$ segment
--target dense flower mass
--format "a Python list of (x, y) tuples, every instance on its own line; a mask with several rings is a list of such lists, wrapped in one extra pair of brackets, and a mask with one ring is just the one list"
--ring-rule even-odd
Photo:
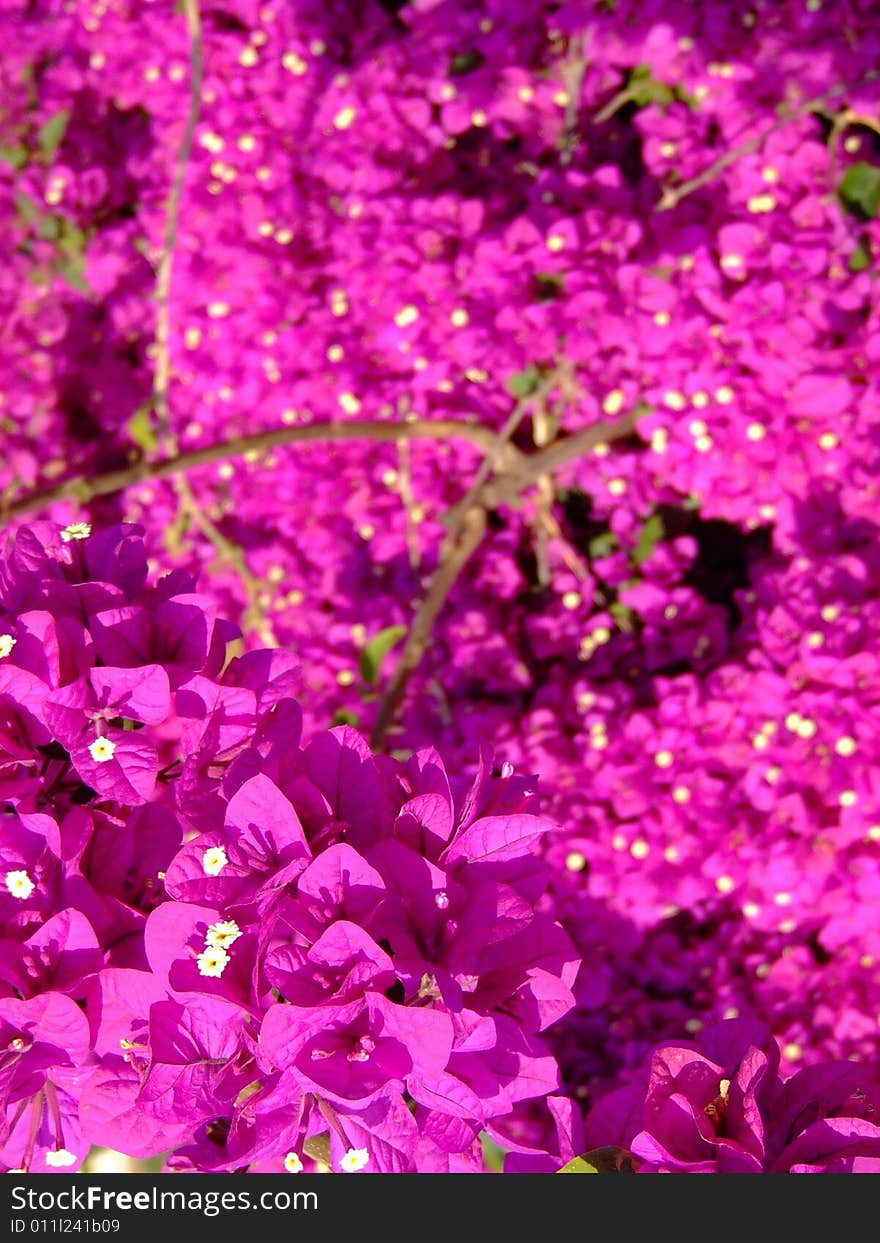
[(266, 649), (225, 661), (230, 629), (178, 571), (147, 587), (147, 566), (138, 528), (60, 530), (47, 523), (21, 529), (0, 566), (0, 616), (13, 640), (3, 666), (3, 940), (0, 944), (4, 1160), (7, 1168), (37, 1170), (79, 1164), (92, 1141), (138, 1157), (174, 1150), (171, 1169), (280, 1171), (317, 1153), (343, 1172), (481, 1169), (480, 1134), (521, 1104), (559, 1088), (558, 1067), (539, 1034), (571, 1010), (578, 955), (558, 922), (535, 907), (548, 882), (537, 844), (554, 825), (539, 815), (534, 785), (483, 755), (477, 779), (456, 799), (437, 751), (421, 749), (406, 762), (375, 756), (350, 726), (317, 733), (302, 743), (292, 658)]
[[(830, 1141), (843, 1117), (873, 1127), (865, 1109), (831, 1098), (823, 1074), (871, 1099), (880, 1018), (880, 30), (872, 0), (9, 0), (0, 11), (0, 516), (11, 513), (9, 545), (0, 566), (0, 1020), (10, 1028), (3, 1160), (11, 1168), (66, 1168), (94, 1142), (141, 1157), (171, 1149), (171, 1169), (480, 1169), (479, 1138), (495, 1141), (512, 1170), (551, 1169), (592, 1145), (621, 1144), (647, 1169), (739, 1162), (717, 1118), (738, 1117), (741, 1066), (764, 1059), (755, 1107), (733, 1137), (755, 1168), (871, 1168), (869, 1146), (849, 1155)], [(416, 606), (444, 566), (460, 505), (485, 460), (498, 482), (482, 536), (434, 617), (388, 729), (388, 686)], [(641, 1091), (642, 1131), (600, 1138), (589, 1129), (617, 1091)], [(241, 437), (267, 435), (194, 462), (184, 476), (150, 464)], [(786, 1121), (784, 1097), (802, 1094), (830, 1147)], [(343, 424), (370, 422), (374, 432), (343, 444), (321, 438)], [(538, 478), (517, 473), (546, 450), (551, 464)], [(498, 433), (510, 442), (507, 458), (477, 433)], [(591, 428), (602, 428), (582, 453), (568, 451)]]

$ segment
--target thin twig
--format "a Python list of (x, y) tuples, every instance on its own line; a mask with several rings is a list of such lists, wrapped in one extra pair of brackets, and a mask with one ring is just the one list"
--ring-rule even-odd
[(569, 436), (558, 438), (545, 448), (528, 455), (521, 455), (504, 474), (484, 485), (482, 501), (491, 508), (508, 503), (527, 488), (534, 485), (542, 475), (552, 473), (567, 464), (588, 455), (599, 444), (610, 444), (632, 434), (644, 410), (637, 406), (613, 422), (599, 421)]
[(181, 0), (189, 37), (190, 55), (190, 83), (188, 116), (176, 163), (175, 173), (167, 204), (165, 236), (156, 274), (155, 300), (156, 304), (155, 362), (153, 394), (157, 436), (160, 444), (168, 451), (176, 450), (176, 442), (171, 432), (168, 396), (171, 374), (170, 351), (170, 292), (174, 255), (178, 237), (184, 185), (200, 113), (203, 72), (203, 52), (200, 15), (198, 0)]
[(555, 372), (540, 381), (535, 391), (519, 399), (502, 427), (496, 443), (488, 447), (467, 492), (442, 518), (447, 530), (440, 549), (438, 566), (431, 578), (424, 597), (413, 618), (400, 659), (381, 703), (371, 737), (374, 746), (379, 746), (393, 723), (411, 677), (418, 667), (427, 648), (435, 620), (467, 561), (480, 545), (487, 526), (488, 511), (479, 503), (481, 494), (491, 473), (502, 467), (500, 449), (510, 446), (509, 442), (530, 407), (544, 398), (556, 382)]
[(578, 120), (582, 87), (587, 65), (587, 36), (583, 36), (575, 40), (561, 68), (562, 75), (567, 97), (562, 136), (560, 142), (560, 163), (564, 167), (570, 164), (580, 142), (580, 135), (578, 129)]
[(395, 718), (411, 676), (418, 667), (430, 642), (434, 622), (466, 563), (481, 544), (487, 526), (487, 511), (477, 504), (464, 515), (461, 528), (454, 545), (447, 553), (430, 580), (426, 593), (413, 618), (401, 656), (381, 703), (371, 737), (373, 747), (380, 746)]
[(360, 421), (341, 424), (312, 424), (279, 428), (247, 436), (234, 437), (206, 447), (151, 461), (139, 461), (117, 470), (90, 477), (76, 476), (44, 488), (34, 490), (0, 508), (0, 520), (9, 521), (43, 509), (61, 500), (70, 499), (83, 504), (145, 481), (173, 477), (208, 464), (302, 442), (330, 442), (362, 439), (380, 442), (394, 442), (413, 439), (447, 440), (459, 438), (500, 456), (505, 481), (518, 481), (515, 490), (499, 489), (496, 503), (535, 482), (538, 476), (590, 452), (597, 443), (613, 440), (634, 430), (636, 419), (634, 412), (613, 424), (601, 422), (554, 443), (530, 456), (501, 441), (493, 430), (461, 420), (414, 420), (403, 423)]
[(715, 179), (725, 169), (745, 155), (752, 154), (761, 148), (769, 137), (784, 129), (794, 121), (820, 108), (831, 99), (869, 81), (876, 80), (880, 75), (880, 71), (870, 70), (859, 78), (840, 84), (792, 109), (787, 107), (780, 119), (769, 126), (757, 136), (723, 154), (699, 174), (678, 186), (665, 188), (660, 201), (654, 210), (658, 212), (673, 209), (684, 199)]
[(616, 93), (608, 103), (593, 116), (592, 124), (599, 125), (610, 119), (622, 108), (634, 100), (637, 93), (633, 86), (627, 86)]
[(521, 495), (523, 491), (568, 462), (586, 455), (599, 443), (609, 443), (627, 437), (635, 428), (639, 413), (637, 408), (613, 424), (602, 422), (553, 443), (533, 454), (520, 457), (517, 467), (484, 482), (474, 496), (471, 506), (461, 514), (454, 530), (445, 538), (439, 564), (429, 582), (424, 596), (414, 615), (398, 664), (382, 699), (371, 736), (373, 748), (381, 746), (401, 706), (409, 681), (419, 666), (430, 643), (434, 623), (466, 563), (479, 547), (487, 530), (489, 512), (504, 503), (509, 503)]
[(254, 576), (248, 565), (243, 548), (226, 537), (193, 495), (189, 481), (186, 476), (180, 476), (175, 483), (183, 509), (217, 552), (219, 557), (234, 569), (244, 589), (248, 602), (242, 617), (242, 629), (246, 632), (251, 629), (256, 630), (262, 643), (268, 647), (277, 647), (278, 643), (271, 624), (260, 601), (260, 594), (266, 587), (265, 581)]
[(495, 451), (512, 469), (523, 455), (511, 445), (503, 445), (494, 431), (478, 424), (454, 419), (422, 420), (416, 419), (402, 423), (362, 420), (339, 424), (310, 424), (277, 428), (250, 435), (234, 437), (203, 448), (175, 454), (156, 460), (142, 460), (120, 469), (91, 477), (75, 476), (29, 493), (0, 507), (0, 520), (8, 521), (43, 509), (59, 500), (72, 499), (84, 504), (97, 497), (113, 494), (135, 484), (154, 479), (171, 478), (205, 465), (251, 454), (258, 454), (294, 443), (363, 440), (394, 442), (422, 439), (445, 441), (452, 439), (465, 440), (488, 452)]
[[(571, 546), (554, 515), (553, 507), (558, 498), (555, 476), (547, 474), (536, 482), (537, 512), (533, 528), (536, 543), (537, 575), (539, 583), (546, 584), (550, 582), (549, 542), (555, 541), (559, 544), (561, 557), (578, 580), (585, 581), (589, 576), (589, 572), (576, 550)], [(560, 417), (568, 402), (576, 402), (582, 395), (573, 366), (563, 357), (558, 361), (557, 372), (562, 399), (549, 414), (542, 406), (536, 413), (534, 442), (540, 447), (549, 444), (557, 437)]]
[(541, 380), (534, 391), (519, 399), (501, 429), (494, 444), (487, 446), (484, 457), (467, 492), (441, 519), (453, 538), (464, 517), (473, 505), (486, 481), (493, 472), (498, 473), (504, 469), (503, 450), (512, 448), (510, 441), (529, 409), (534, 405), (541, 402), (557, 383), (558, 376), (555, 370)]
[[(571, 545), (549, 505), (539, 515), (550, 540), (556, 541), (560, 546), (560, 555), (571, 572), (579, 581), (584, 582), (590, 577), (589, 571), (583, 560)], [(546, 477), (548, 479), (552, 479), (551, 475)], [(555, 487), (553, 499), (555, 500)]]
[[(155, 292), (156, 316), (153, 392), (153, 404), (157, 442), (168, 455), (178, 453), (178, 442), (171, 426), (169, 391), (172, 372), (170, 348), (171, 334), (170, 299), (174, 258), (178, 240), (185, 180), (191, 158), (195, 132), (200, 116), (204, 60), (199, 0), (181, 0), (189, 41), (190, 76), (188, 113), (166, 208), (166, 224), (162, 250), (157, 267)], [(174, 477), (174, 484), (184, 520), (188, 517), (217, 552), (220, 559), (230, 565), (236, 573), (246, 593), (248, 604), (243, 617), (244, 627), (257, 627), (263, 642), (275, 647), (274, 635), (260, 604), (260, 593), (264, 584), (251, 573), (243, 549), (225, 536), (197, 501), (187, 477), (182, 473)]]

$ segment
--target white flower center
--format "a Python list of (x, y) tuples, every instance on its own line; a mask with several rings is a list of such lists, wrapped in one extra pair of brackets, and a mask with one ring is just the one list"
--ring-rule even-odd
[(34, 892), (35, 886), (26, 870), (14, 870), (6, 874), (5, 880), (6, 888), (12, 896), (20, 900), (26, 900)]
[(228, 859), (225, 850), (222, 846), (206, 849), (202, 857), (202, 866), (204, 874), (210, 876), (218, 876), (228, 864)]
[(206, 945), (226, 949), (234, 943), (242, 934), (237, 922), (231, 921), (219, 921), (209, 926), (206, 933)]
[(301, 1159), (297, 1153), (291, 1151), (286, 1154), (284, 1158), (284, 1167), (287, 1173), (296, 1174), (302, 1172), (304, 1167)]
[(11, 653), (17, 641), (11, 634), (2, 634), (0, 637), (0, 658), (8, 657)]
[(89, 752), (93, 760), (99, 763), (107, 762), (113, 758), (116, 748), (116, 744), (108, 738), (102, 737), (97, 737), (88, 747)]
[(47, 1151), (45, 1155), (46, 1164), (52, 1167), (68, 1167), (76, 1163), (77, 1159), (76, 1154), (65, 1148), (62, 1148), (55, 1151)]
[(198, 972), (203, 976), (217, 978), (221, 977), (231, 958), (226, 950), (219, 946), (209, 946), (197, 956)]
[(367, 1150), (363, 1148), (352, 1148), (347, 1151), (340, 1161), (340, 1166), (343, 1172), (350, 1173), (358, 1172), (364, 1168), (369, 1162), (369, 1155)]
[(61, 531), (61, 539), (65, 542), (87, 539), (91, 535), (92, 529), (91, 524), (84, 522), (75, 522), (68, 525), (65, 529)]

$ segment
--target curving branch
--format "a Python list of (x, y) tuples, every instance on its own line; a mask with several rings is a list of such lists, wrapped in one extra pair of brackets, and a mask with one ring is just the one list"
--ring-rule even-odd
[(403, 700), (409, 681), (419, 666), (431, 642), (434, 623), (465, 565), (482, 543), (487, 524), (487, 510), (477, 504), (463, 515), (459, 531), (454, 539), (446, 542), (446, 553), (430, 580), (425, 596), (416, 611), (409, 629), (404, 647), (394, 673), (382, 698), (371, 736), (371, 745), (376, 749), (382, 744)]
[(190, 50), (190, 76), (189, 107), (183, 138), (178, 152), (174, 177), (166, 208), (166, 226), (162, 250), (156, 272), (156, 287), (154, 296), (156, 305), (155, 361), (153, 399), (159, 443), (175, 448), (176, 443), (171, 433), (168, 397), (171, 375), (170, 350), (170, 293), (174, 254), (178, 238), (183, 190), (200, 113), (204, 62), (200, 14), (198, 0), (181, 0), (187, 26)]
[(68, 499), (84, 504), (97, 497), (110, 495), (147, 480), (177, 477), (202, 466), (297, 443), (360, 440), (379, 442), (400, 442), (419, 439), (445, 441), (457, 438), (471, 443), (512, 467), (522, 455), (490, 429), (464, 420), (444, 419), (433, 420), (413, 419), (402, 423), (362, 420), (339, 424), (312, 424), (284, 427), (228, 439), (206, 447), (151, 460), (140, 460), (120, 469), (91, 477), (76, 476), (30, 492), (0, 507), (0, 520), (7, 521), (41, 510), (58, 501)]
[[(513, 466), (484, 481), (477, 489), (470, 488), (464, 499), (453, 511), (457, 518), (443, 545), (438, 566), (428, 583), (425, 593), (413, 616), (399, 661), (381, 701), (371, 736), (371, 745), (376, 749), (382, 745), (402, 705), (408, 684), (430, 646), (434, 623), (466, 564), (482, 543), (487, 530), (489, 513), (503, 504), (511, 502), (564, 465), (586, 456), (600, 443), (610, 444), (631, 435), (644, 408), (636, 407), (614, 423), (599, 422), (573, 435), (559, 439), (534, 453), (520, 456)], [(505, 430), (512, 426), (510, 419)]]

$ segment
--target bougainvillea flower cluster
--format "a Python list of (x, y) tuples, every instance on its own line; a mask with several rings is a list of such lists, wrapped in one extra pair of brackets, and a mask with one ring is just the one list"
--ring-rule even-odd
[(373, 1172), (480, 1168), (479, 1134), (526, 1099), (547, 1095), (558, 1087), (558, 1069), (538, 1034), (570, 1010), (578, 957), (559, 925), (533, 908), (547, 877), (534, 847), (552, 825), (534, 812), (535, 796), (520, 779), (483, 773), (459, 813), (437, 753), (420, 751), (406, 764), (377, 763), (358, 734), (346, 727), (316, 735), (299, 751), (289, 734), (241, 749), (221, 785), (215, 820), (183, 845), (163, 874), (167, 900), (150, 913), (143, 933), (149, 973), (110, 969), (97, 977), (103, 1067), (82, 1096), (83, 1122), (94, 1140), (128, 1152), (136, 1131), (137, 1156), (166, 1149), (169, 1129), (183, 1125), (192, 1138), (172, 1159), (173, 1169), (234, 1170), (255, 1165), (274, 1170), (325, 1141), (335, 1169), (349, 1149), (364, 1150)]
[(0, 566), (0, 615), (8, 640), (2, 667), (4, 815), (0, 1019), (5, 1030), (3, 1158), (8, 1167), (36, 1170), (77, 1165), (92, 1141), (138, 1157), (174, 1150), (172, 1169), (283, 1169), (320, 1150), (333, 1168), (368, 1167), (374, 1172), (481, 1168), (480, 1135), (525, 1102), (558, 1089), (559, 1071), (540, 1034), (571, 1010), (579, 956), (553, 916), (536, 909), (549, 875), (537, 846), (554, 824), (539, 814), (535, 785), (483, 754), (478, 778), (455, 796), (437, 751), (419, 750), (406, 763), (373, 755), (358, 733), (346, 725), (301, 739), (292, 660), (275, 651), (252, 652), (226, 662), (226, 643), (234, 633), (183, 575), (172, 572), (150, 587), (139, 529), (36, 526), (21, 529)]

